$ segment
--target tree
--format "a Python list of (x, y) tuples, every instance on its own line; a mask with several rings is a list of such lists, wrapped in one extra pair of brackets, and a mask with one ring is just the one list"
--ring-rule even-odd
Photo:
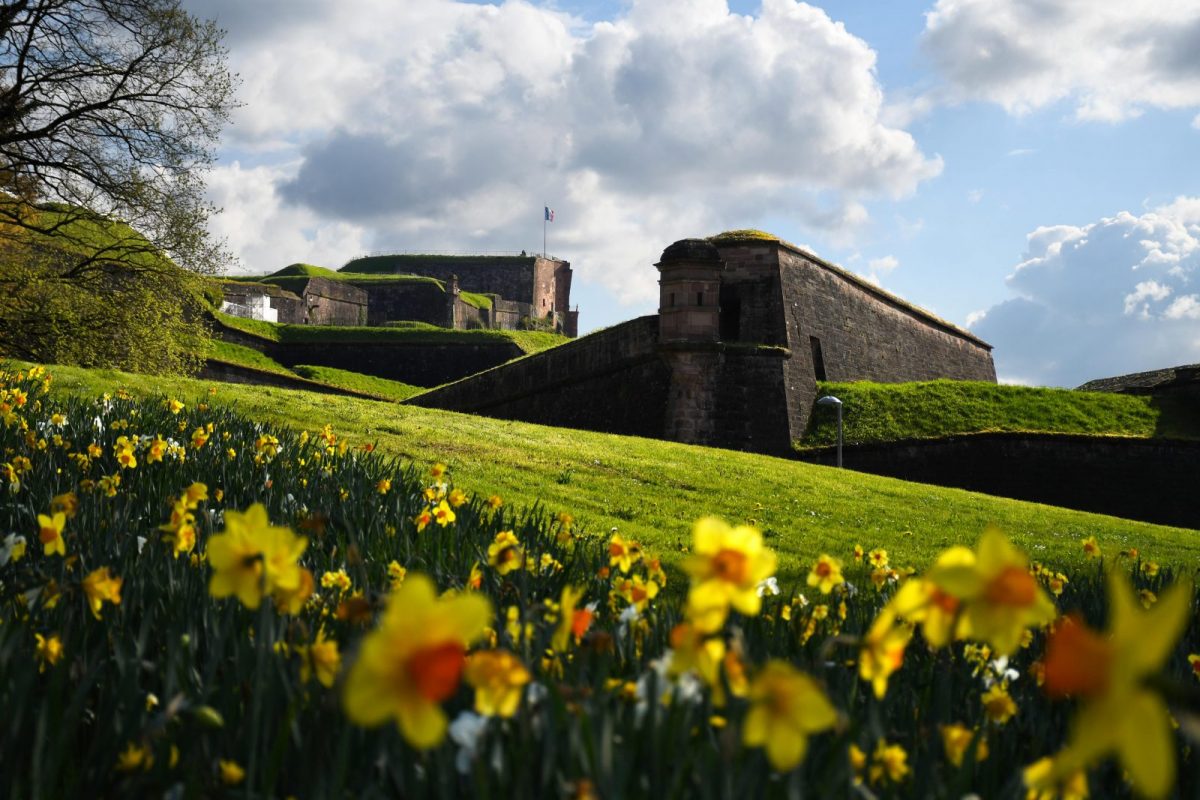
[[(207, 220), (215, 210), (204, 198), (202, 174), (211, 165), (218, 136), (233, 107), (234, 78), (228, 71), (221, 30), (182, 11), (177, 0), (0, 0), (0, 306), (0, 351), (29, 355), (39, 350), (28, 341), (5, 339), (48, 323), (64, 337), (73, 329), (82, 336), (86, 327), (55, 296), (87, 294), (102, 299), (128, 301), (141, 279), (169, 295), (183, 290), (177, 263), (196, 273), (217, 273), (226, 254), (207, 234)], [(92, 320), (111, 339), (122, 333), (111, 318), (108, 325)], [(121, 352), (100, 341), (92, 352)]]

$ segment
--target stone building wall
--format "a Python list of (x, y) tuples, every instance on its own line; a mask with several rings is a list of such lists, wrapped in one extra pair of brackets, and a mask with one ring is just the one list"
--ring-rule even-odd
[(303, 297), (307, 310), (307, 323), (317, 325), (358, 326), (367, 324), (368, 293), (359, 287), (318, 277), (309, 279), (303, 290)]
[(391, 283), (371, 282), (365, 281), (356, 285), (367, 293), (367, 325), (377, 326), (394, 321), (415, 321), (444, 326), (446, 315), (446, 295), (444, 289), (435, 283), (420, 281), (411, 281)]
[(656, 315), (639, 318), (439, 388), (410, 399), (410, 404), (531, 422), (657, 438), (662, 438), (670, 372), (657, 350), (658, 324)]
[[(1196, 466), (1200, 461), (1200, 442), (1045, 434), (985, 433), (939, 439), (846, 446), (843, 451), (845, 468), (913, 481), (960, 488), (994, 495), (1157, 523), (1200, 529), (1200, 493), (1195, 492)], [(827, 465), (835, 464), (835, 447), (806, 450), (799, 455), (800, 460)]]
[(804, 433), (816, 397), (816, 380), (898, 382), (946, 378), (964, 380), (996, 381), (989, 345), (971, 335), (841, 269), (778, 241), (751, 241), (717, 246), (726, 267), (723, 275), (722, 340), (735, 336), (740, 342), (785, 343), (791, 353), (784, 365), (791, 439), (798, 439)]

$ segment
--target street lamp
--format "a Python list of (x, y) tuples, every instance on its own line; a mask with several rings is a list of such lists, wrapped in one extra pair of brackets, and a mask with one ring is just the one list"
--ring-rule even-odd
[(835, 406), (837, 414), (837, 468), (843, 467), (842, 452), (843, 437), (842, 426), (842, 409), (843, 403), (839, 398), (830, 395), (821, 397), (816, 401), (818, 406)]

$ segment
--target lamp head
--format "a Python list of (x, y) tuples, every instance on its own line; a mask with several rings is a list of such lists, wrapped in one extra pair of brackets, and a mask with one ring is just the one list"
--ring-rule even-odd
[(834, 396), (824, 396), (817, 399), (816, 404), (824, 406), (841, 406), (842, 402), (840, 399)]

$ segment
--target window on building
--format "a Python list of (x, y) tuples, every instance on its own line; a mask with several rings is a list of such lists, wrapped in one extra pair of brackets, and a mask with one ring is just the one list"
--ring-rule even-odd
[(812, 353), (812, 358), (815, 377), (816, 381), (825, 381), (827, 380), (820, 339), (814, 336), (810, 336), (810, 342)]
[(740, 310), (741, 310), (740, 299), (736, 287), (727, 284), (720, 287), (719, 296), (719, 318), (720, 338), (724, 341), (739, 341), (741, 337)]
[(703, 292), (697, 292), (697, 297), (696, 302), (698, 306), (704, 306), (704, 296)]
[(675, 294), (670, 292), (669, 297), (669, 304), (670, 308), (675, 306)]

